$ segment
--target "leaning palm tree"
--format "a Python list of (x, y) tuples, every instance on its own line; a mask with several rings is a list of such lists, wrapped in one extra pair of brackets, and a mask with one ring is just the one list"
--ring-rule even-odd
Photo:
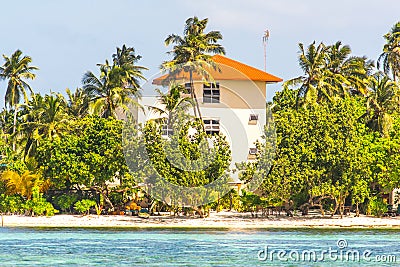
[(394, 81), (397, 81), (397, 79), (400, 75), (400, 22), (397, 22), (392, 28), (390, 32), (383, 36), (385, 37), (386, 43), (383, 48), (383, 53), (379, 56), (378, 61), (378, 68), (383, 67), (383, 71), (388, 75), (391, 73)]
[[(28, 56), (24, 56), (21, 58), (22, 54), (22, 50), (17, 50), (9, 57), (3, 55), (5, 62), (0, 68), (0, 79), (6, 79), (8, 80), (6, 92), (5, 97), (5, 103), (10, 107), (8, 108), (14, 107), (14, 114), (13, 135), (16, 131), (16, 126), (17, 114), (22, 93), (25, 103), (29, 102), (28, 101), (27, 90), (33, 93), (31, 87), (25, 80), (29, 79), (33, 80), (35, 78), (35, 74), (31, 72), (39, 69), (34, 66), (30, 66), (31, 61), (32, 63), (32, 58)], [(15, 142), (12, 147), (15, 151)]]
[(168, 53), (174, 56), (172, 60), (163, 62), (160, 68), (166, 71), (169, 71), (172, 76), (178, 74), (183, 70), (184, 72), (189, 73), (189, 79), (191, 87), (191, 96), (196, 104), (193, 115), (201, 117), (199, 105), (194, 88), (193, 81), (193, 74), (197, 73), (205, 79), (209, 81), (211, 77), (208, 70), (213, 69), (218, 69), (215, 63), (212, 59), (212, 54), (225, 54), (225, 49), (217, 42), (222, 39), (222, 34), (218, 31), (211, 31), (206, 34), (205, 30), (209, 19), (198, 20), (197, 16), (186, 20), (183, 36), (172, 34), (165, 39), (165, 45), (168, 46), (174, 44), (173, 49)]
[(363, 117), (366, 117), (367, 125), (374, 130), (379, 131), (384, 137), (388, 137), (391, 129), (392, 129), (392, 116), (393, 112), (399, 111), (400, 97), (400, 89), (398, 84), (393, 81), (389, 79), (389, 77), (380, 72), (379, 72), (370, 77), (370, 92), (367, 98), (367, 110)]

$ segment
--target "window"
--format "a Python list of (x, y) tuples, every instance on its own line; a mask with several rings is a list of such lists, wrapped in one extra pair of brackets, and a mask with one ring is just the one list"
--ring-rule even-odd
[(252, 125), (253, 125), (257, 124), (258, 118), (258, 114), (250, 114), (249, 120), (249, 124)]
[(251, 114), (249, 119), (250, 121), (255, 120), (257, 121), (258, 119), (258, 114)]
[(249, 150), (248, 159), (251, 160), (255, 160), (257, 156), (257, 152), (258, 152), (257, 148), (250, 148)]
[(172, 136), (173, 134), (173, 129), (169, 127), (167, 123), (165, 123), (162, 127), (162, 136)]
[(205, 129), (207, 134), (212, 135), (219, 134), (220, 130), (220, 125), (219, 120), (213, 119), (205, 119), (204, 121)]
[(203, 102), (206, 103), (220, 103), (220, 88), (219, 83), (209, 83), (207, 84), (203, 84)]
[(250, 148), (249, 150), (249, 154), (252, 155), (256, 155), (257, 153), (257, 148)]
[(191, 94), (191, 88), (192, 90), (191, 85), (191, 83), (185, 83), (185, 88), (186, 92), (184, 93), (189, 94)]

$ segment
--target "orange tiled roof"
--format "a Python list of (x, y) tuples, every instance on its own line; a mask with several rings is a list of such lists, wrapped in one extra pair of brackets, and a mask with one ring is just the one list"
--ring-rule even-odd
[[(231, 59), (221, 55), (214, 55), (212, 58), (217, 65), (219, 69), (209, 71), (212, 77), (216, 80), (244, 80), (261, 81), (271, 83), (281, 82), (283, 80), (278, 77), (263, 71), (242, 63)], [(167, 74), (153, 80), (153, 84), (161, 85), (164, 80), (168, 78), (169, 74)], [(181, 74), (177, 75), (179, 78), (188, 80), (188, 74), (182, 72)], [(198, 74), (194, 74), (193, 80), (197, 80), (201, 79)]]

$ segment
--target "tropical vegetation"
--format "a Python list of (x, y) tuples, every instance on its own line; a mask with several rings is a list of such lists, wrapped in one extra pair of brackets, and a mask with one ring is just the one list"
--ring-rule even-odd
[[(347, 206), (355, 207), (357, 215), (363, 213), (383, 216), (387, 210), (385, 199), (393, 189), (400, 187), (400, 83), (400, 21), (384, 37), (386, 43), (376, 63), (366, 57), (354, 56), (350, 47), (339, 42), (328, 44), (314, 42), (308, 45), (299, 44), (299, 66), (303, 74), (285, 82), (270, 104), (274, 121), (269, 121), (265, 128), (265, 142), (258, 142), (257, 161), (238, 165), (242, 170), (240, 177), (246, 185), (256, 172), (264, 179), (262, 184), (255, 192), (226, 190), (227, 194), (208, 204), (200, 203), (195, 199), (214, 199), (205, 192), (197, 191), (191, 195), (179, 190), (183, 186), (193, 188), (214, 182), (221, 176), (226, 186), (229, 176), (225, 171), (230, 166), (231, 152), (228, 141), (222, 134), (212, 135), (205, 133), (192, 76), (197, 74), (206, 81), (212, 81), (208, 70), (216, 68), (211, 55), (225, 53), (224, 47), (219, 43), (223, 35), (218, 31), (205, 32), (208, 20), (194, 17), (186, 21), (183, 36), (172, 34), (165, 39), (166, 46), (172, 45), (171, 60), (163, 62), (161, 68), (173, 75), (183, 71), (188, 73), (191, 90), (188, 98), (185, 86), (172, 83), (168, 92), (157, 89), (160, 104), (156, 107), (140, 107), (141, 86), (146, 68), (137, 64), (141, 59), (133, 47), (123, 45), (104, 63), (98, 64), (99, 76), (90, 70), (83, 74), (82, 87), (72, 91), (43, 94), (35, 92), (28, 83), (41, 73), (32, 64), (32, 58), (17, 50), (10, 56), (3, 56), (4, 62), (0, 69), (0, 79), (4, 80), (5, 87), (1, 89), (5, 97), (5, 106), (0, 114), (0, 213), (50, 216), (59, 213), (74, 213), (87, 214), (91, 212), (115, 214), (144, 201), (151, 212), (166, 210), (174, 212), (192, 210), (204, 217), (209, 209), (225, 209), (250, 212), (257, 217), (257, 211), (272, 207), (285, 207), (288, 215), (293, 215), (292, 210), (299, 210), (306, 215), (312, 207), (319, 209), (322, 215), (344, 214)], [(133, 107), (158, 114), (162, 119), (150, 120), (144, 125), (137, 123), (131, 111)], [(276, 146), (275, 157), (271, 164), (271, 126), (276, 131)], [(176, 189), (173, 195), (163, 195), (172, 188)], [(190, 107), (194, 108), (194, 117), (189, 115)], [(156, 195), (147, 193), (152, 190), (157, 191)], [(186, 160), (195, 162), (188, 166)], [(176, 146), (181, 153), (176, 155)], [(201, 142), (205, 137), (209, 142)]]

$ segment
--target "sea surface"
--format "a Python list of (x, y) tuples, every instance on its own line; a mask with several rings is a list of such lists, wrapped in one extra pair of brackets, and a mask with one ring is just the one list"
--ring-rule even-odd
[(128, 229), (101, 229), (67, 228), (0, 228), (0, 266), (162, 266), (300, 266), (400, 266), (400, 230), (323, 230), (319, 229), (291, 230), (273, 229), (263, 230), (167, 229), (148, 230)]

